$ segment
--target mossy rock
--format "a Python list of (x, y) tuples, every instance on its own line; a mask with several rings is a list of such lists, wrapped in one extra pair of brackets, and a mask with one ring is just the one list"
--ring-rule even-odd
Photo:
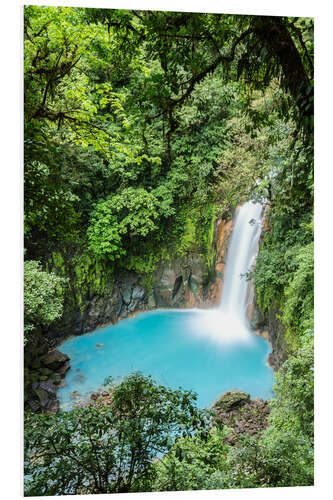
[(217, 408), (227, 412), (240, 408), (250, 401), (250, 396), (242, 391), (234, 390), (223, 393), (217, 401), (214, 406)]
[(38, 381), (40, 376), (39, 372), (34, 372), (36, 371), (29, 373), (29, 382), (34, 382)]
[(41, 373), (43, 376), (47, 376), (52, 374), (53, 372), (53, 371), (47, 368), (43, 368), (45, 367), (41, 368)]

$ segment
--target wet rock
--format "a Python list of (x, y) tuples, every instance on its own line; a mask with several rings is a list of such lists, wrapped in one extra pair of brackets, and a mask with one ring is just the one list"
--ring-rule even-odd
[(127, 307), (127, 311), (130, 313), (131, 313), (135, 312), (138, 308), (138, 306), (139, 300), (131, 300), (131, 301)]
[(63, 377), (64, 379), (65, 375), (70, 368), (70, 365), (69, 361), (66, 361), (61, 367), (57, 369), (57, 373), (59, 374), (62, 379)]
[(42, 357), (41, 360), (44, 365), (53, 371), (56, 371), (70, 360), (69, 356), (66, 356), (68, 355), (62, 353), (56, 349), (54, 349)]
[(154, 295), (154, 294), (152, 291), (148, 298), (148, 308), (150, 309), (154, 309), (156, 306), (156, 301)]
[(59, 400), (51, 400), (49, 404), (47, 410), (50, 412), (54, 413), (58, 413), (60, 409), (60, 405)]
[(132, 296), (132, 292), (131, 288), (126, 288), (122, 290), (121, 293), (124, 304), (126, 304), (128, 306), (130, 304)]
[(172, 302), (172, 295), (174, 286), (177, 276), (175, 270), (170, 268), (165, 268), (154, 286), (154, 295), (157, 306), (169, 306)]
[(39, 387), (44, 390), (50, 395), (52, 395), (55, 399), (56, 395), (56, 388), (53, 382), (51, 381), (42, 381), (41, 383), (40, 381)]
[(33, 400), (29, 400), (27, 403), (34, 412), (36, 412), (40, 409), (40, 405), (35, 401)]
[(90, 399), (94, 401), (98, 399), (99, 395), (99, 393), (93, 393), (90, 395)]
[(90, 300), (89, 305), (88, 312), (88, 316), (87, 321), (88, 319), (89, 323), (93, 323), (97, 321), (100, 316), (101, 312), (104, 308), (104, 302), (102, 298), (95, 296), (94, 298)]
[(132, 297), (133, 300), (142, 299), (143, 299), (145, 295), (145, 291), (143, 287), (138, 285), (133, 288)]
[(73, 391), (70, 395), (70, 399), (74, 400), (75, 399), (79, 398), (80, 396), (79, 392), (77, 391)]
[(102, 343), (97, 343), (96, 346), (98, 348), (100, 348), (104, 346), (104, 344)]
[(285, 327), (281, 322), (279, 318), (281, 315), (281, 311), (275, 310), (273, 306), (269, 311), (268, 318), (268, 333), (269, 341), (272, 346), (272, 351), (269, 356), (269, 360), (268, 361), (270, 365), (274, 370), (278, 370), (285, 360), (286, 360), (288, 352), (288, 345), (285, 339)]
[(38, 389), (35, 389), (35, 394), (37, 395), (39, 402), (40, 406), (44, 407), (45, 409), (47, 405), (50, 400), (50, 397), (48, 393), (44, 390), (40, 388), (36, 388)]

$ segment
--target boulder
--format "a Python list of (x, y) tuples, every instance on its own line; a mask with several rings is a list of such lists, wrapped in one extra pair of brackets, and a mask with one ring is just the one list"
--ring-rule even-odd
[(49, 380), (47, 381), (43, 381), (39, 383), (39, 387), (48, 393), (51, 397), (55, 398), (56, 396), (56, 388), (53, 382)]
[(79, 398), (77, 397), (81, 397), (80, 396), (79, 392), (75, 390), (76, 391), (74, 391), (70, 394), (70, 398), (73, 399), (73, 400)]
[(174, 286), (175, 282), (177, 278), (177, 275), (174, 269), (169, 268), (165, 268), (162, 273), (160, 277), (156, 282), (153, 289), (154, 293), (154, 298), (157, 306), (163, 306), (161, 307), (169, 306), (172, 302)]
[(37, 412), (40, 408), (40, 406), (36, 401), (32, 400), (28, 400), (27, 403), (34, 412)]
[(218, 408), (228, 413), (229, 412), (241, 407), (250, 402), (250, 396), (242, 391), (238, 390), (231, 390), (222, 394), (218, 400), (214, 403), (214, 407)]
[(56, 349), (54, 349), (42, 357), (41, 360), (46, 367), (53, 371), (56, 371), (66, 363), (68, 363), (70, 359), (67, 355), (62, 353)]
[(44, 390), (40, 388), (36, 388), (38, 389), (35, 389), (35, 394), (37, 395), (39, 402), (40, 406), (41, 406), (44, 408), (46, 408), (50, 400), (50, 396), (47, 391)]
[(58, 413), (60, 408), (60, 405), (59, 400), (50, 400), (48, 404), (46, 410), (47, 408), (48, 412), (54, 413)]
[(154, 295), (154, 292), (152, 291), (149, 296), (148, 299), (148, 308), (150, 309), (154, 309), (156, 307), (156, 303)]
[(68, 360), (66, 363), (61, 366), (57, 369), (57, 373), (63, 378), (64, 378), (66, 373), (70, 368), (70, 365)]

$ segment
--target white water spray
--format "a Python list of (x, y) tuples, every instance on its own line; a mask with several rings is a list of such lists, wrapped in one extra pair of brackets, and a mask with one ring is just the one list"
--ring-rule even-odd
[(224, 344), (228, 343), (232, 344), (240, 342), (251, 342), (252, 338), (246, 315), (247, 301), (249, 286), (247, 276), (255, 261), (258, 250), (258, 243), (261, 231), (261, 219), (262, 205), (251, 201), (243, 204), (238, 211), (228, 250), (221, 302), (218, 309), (203, 312), (198, 323), (198, 335), (205, 331), (213, 341)]
[(247, 279), (247, 275), (255, 261), (258, 250), (258, 243), (261, 231), (261, 217), (262, 205), (258, 203), (248, 202), (241, 206), (237, 215), (227, 255), (226, 270), (220, 306), (220, 309), (241, 319), (246, 322), (246, 301), (249, 283)]

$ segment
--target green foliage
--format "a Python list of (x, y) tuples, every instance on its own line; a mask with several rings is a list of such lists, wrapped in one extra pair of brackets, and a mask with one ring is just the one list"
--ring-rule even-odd
[[(25, 81), (25, 118), (26, 132), (30, 135), (40, 120), (44, 120), (43, 131), (52, 134), (61, 126), (65, 127), (70, 139), (84, 147), (91, 145), (98, 151), (108, 152), (110, 137), (119, 151), (127, 151), (125, 146), (117, 141), (115, 129), (111, 132), (105, 124), (107, 121), (116, 122), (127, 128), (128, 123), (122, 110), (121, 97), (114, 93), (109, 83), (98, 84), (89, 78), (88, 65), (103, 65), (107, 63), (96, 48), (96, 37), (97, 44), (108, 43), (105, 30), (85, 23), (80, 8), (26, 6), (25, 11), (24, 27)], [(97, 115), (98, 109), (105, 109), (109, 112)]]
[[(273, 212), (270, 216), (271, 231), (266, 235), (257, 260), (254, 276), (259, 305), (263, 312), (268, 311), (272, 306), (282, 311), (281, 319), (288, 332), (288, 340), (291, 345), (297, 345), (298, 340), (307, 329), (313, 328), (313, 252), (312, 232), (309, 224), (302, 222), (305, 218), (291, 220), (284, 215), (277, 215)], [(305, 219), (310, 219), (312, 214), (308, 214)]]
[(314, 291), (314, 244), (312, 242), (301, 248), (295, 258), (296, 264), (296, 269), (285, 291), (286, 299), (283, 311), (282, 319), (292, 333), (303, 332), (313, 328)]
[[(48, 325), (61, 316), (63, 307), (63, 295), (62, 288), (66, 281), (64, 278), (59, 277), (54, 274), (43, 271), (40, 263), (36, 261), (26, 261), (24, 264), (24, 330), (25, 334), (33, 330), (37, 327)], [(25, 339), (28, 340), (29, 336)]]
[(182, 435), (187, 436), (197, 429), (205, 430), (208, 422), (205, 412), (197, 409), (195, 405), (195, 395), (188, 391), (174, 391), (155, 384), (150, 378), (134, 373), (126, 378), (112, 390), (112, 401), (109, 406), (93, 405), (64, 412), (54, 415), (29, 415), (26, 420), (25, 429), (25, 467), (27, 476), (26, 487), (26, 495), (42, 495), (146, 491), (154, 474), (152, 463), (154, 458), (169, 451), (177, 438)]
[(195, 224), (193, 220), (189, 218), (187, 218), (185, 222), (184, 231), (181, 238), (180, 242), (178, 246), (178, 251), (181, 256), (185, 255), (187, 251), (191, 250), (193, 246), (193, 245), (196, 241), (196, 228)]
[(274, 428), (271, 424), (270, 429), (273, 433), (262, 438), (250, 437), (243, 438), (231, 456), (229, 466), (232, 472), (229, 476), (229, 488), (283, 487), (284, 486), (304, 486), (313, 485), (313, 449), (312, 445), (304, 436), (297, 434), (293, 430), (290, 432), (277, 432), (273, 435)]
[(130, 188), (125, 189), (119, 194), (112, 196), (107, 200), (98, 204), (92, 216), (92, 222), (88, 229), (88, 238), (91, 249), (98, 255), (102, 256), (107, 255), (112, 260), (116, 259), (127, 252), (122, 248), (122, 237), (126, 235), (129, 237), (138, 236), (146, 236), (151, 232), (157, 229), (156, 220), (158, 217), (157, 199), (153, 195), (142, 188)]
[(177, 440), (171, 451), (161, 460), (155, 465), (156, 477), (153, 487), (153, 491), (176, 491), (206, 489), (214, 489), (218, 477), (218, 488), (228, 487), (228, 470), (227, 459), (230, 447), (223, 442), (226, 435), (226, 431), (216, 427), (212, 427), (207, 435), (203, 438), (198, 435)]
[[(274, 427), (277, 431), (291, 432), (292, 431), (296, 434), (302, 433), (311, 440), (313, 440), (313, 420), (314, 412), (313, 408), (314, 370), (313, 335), (310, 331), (308, 334), (303, 336), (302, 346), (284, 363), (276, 377), (276, 382), (274, 388), (275, 397), (271, 401), (271, 405), (272, 411), (270, 417)], [(268, 429), (268, 436), (273, 431)]]
[[(309, 328), (305, 324), (301, 326), (297, 317), (300, 311), (296, 312), (297, 306), (293, 301), (298, 299), (292, 296), (296, 288), (301, 295), (301, 300), (305, 300), (308, 320), (311, 316), (311, 302), (313, 298), (313, 284), (311, 280), (311, 264), (311, 254), (313, 235), (313, 225), (311, 226), (313, 206), (313, 150), (299, 140), (290, 141), (290, 135), (293, 131), (294, 126), (290, 122), (287, 127), (280, 127), (274, 133), (275, 140), (270, 147), (268, 159), (271, 165), (271, 171), (266, 177), (264, 184), (269, 200), (268, 222), (270, 231), (266, 234), (260, 250), (254, 275), (259, 304), (263, 312), (274, 306), (283, 311), (283, 321), (288, 328), (292, 327), (292, 322), (296, 329), (301, 334), (299, 328)], [(290, 318), (295, 312), (295, 318)], [(285, 311), (286, 299), (288, 303)], [(297, 280), (291, 285), (294, 279)]]
[[(214, 255), (213, 240), (215, 215), (229, 218), (238, 202), (248, 199), (267, 200), (269, 229), (262, 242), (254, 273), (259, 306), (266, 317), (271, 309), (280, 311), (280, 318), (286, 329), (290, 356), (277, 375), (269, 427), (261, 438), (247, 438), (230, 450), (224, 442), (225, 430), (214, 428), (207, 434), (206, 417), (195, 408), (192, 393), (167, 390), (136, 374), (114, 389), (111, 407), (89, 407), (55, 415), (29, 416), (26, 427), (28, 494), (70, 494), (153, 490), (229, 488), (313, 484), (313, 236), (312, 214), (313, 206), (313, 19), (274, 17), (26, 6), (24, 19), (25, 107), (25, 242), (28, 260), (25, 265), (25, 332), (47, 326), (61, 316), (63, 299), (70, 310), (85, 310), (87, 299), (110, 293), (117, 273), (123, 269), (136, 271), (148, 291), (152, 285), (152, 274), (161, 261), (190, 258), (192, 252), (200, 253), (210, 273)], [(152, 466), (154, 457), (164, 457)]]

